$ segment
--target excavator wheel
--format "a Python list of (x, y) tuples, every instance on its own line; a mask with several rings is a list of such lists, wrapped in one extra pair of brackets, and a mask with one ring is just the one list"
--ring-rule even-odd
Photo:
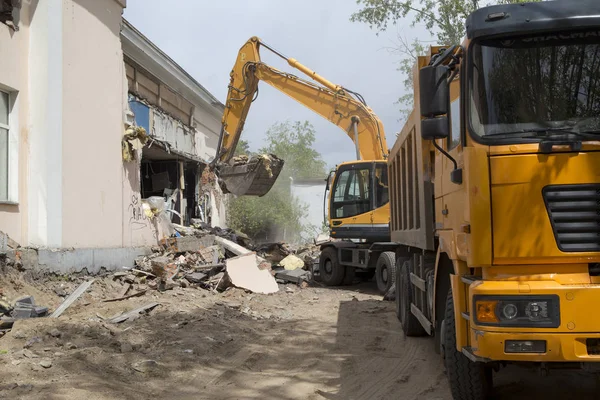
[(443, 325), (443, 351), (446, 370), (450, 385), (452, 395), (454, 399), (473, 400), (486, 400), (491, 393), (493, 385), (492, 369), (479, 362), (474, 362), (470, 360), (461, 352), (456, 349), (456, 341), (455, 316), (452, 291), (451, 288), (447, 297), (446, 304), (445, 317)]
[(344, 281), (346, 270), (345, 272), (345, 267), (339, 264), (337, 249), (332, 247), (327, 247), (321, 251), (319, 266), (319, 272), (323, 283), (328, 286), (339, 286)]
[(376, 267), (376, 275), (377, 287), (379, 291), (382, 295), (387, 293), (390, 288), (395, 281), (395, 252), (384, 252), (380, 254), (377, 260)]

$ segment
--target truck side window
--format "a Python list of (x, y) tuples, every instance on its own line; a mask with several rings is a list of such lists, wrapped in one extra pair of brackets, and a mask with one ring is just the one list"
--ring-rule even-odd
[(450, 136), (448, 139), (448, 151), (454, 148), (460, 144), (461, 139), (460, 124), (461, 120), (460, 119), (460, 97), (451, 102), (451, 129)]

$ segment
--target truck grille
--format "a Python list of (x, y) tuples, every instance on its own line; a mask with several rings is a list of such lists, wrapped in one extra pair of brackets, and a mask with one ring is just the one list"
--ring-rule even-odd
[(555, 185), (545, 187), (542, 192), (558, 247), (563, 252), (591, 252), (600, 251), (600, 184), (586, 184), (584, 185)]

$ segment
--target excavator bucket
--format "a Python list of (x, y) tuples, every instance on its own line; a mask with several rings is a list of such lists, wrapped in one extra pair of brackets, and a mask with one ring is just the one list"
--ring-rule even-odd
[(223, 164), (218, 167), (218, 174), (221, 187), (224, 193), (231, 193), (237, 196), (256, 196), (261, 197), (267, 194), (277, 179), (284, 165), (285, 161), (271, 154), (265, 154), (254, 156), (250, 159), (246, 156), (234, 157), (231, 164)]

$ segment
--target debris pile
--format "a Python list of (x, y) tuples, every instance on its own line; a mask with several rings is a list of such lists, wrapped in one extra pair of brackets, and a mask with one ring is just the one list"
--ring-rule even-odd
[[(115, 279), (119, 279), (124, 285), (136, 285), (138, 291), (152, 290), (165, 291), (176, 287), (191, 288), (199, 288), (214, 291), (222, 291), (233, 286), (238, 287), (257, 293), (273, 293), (278, 291), (277, 283), (283, 284), (290, 283), (307, 286), (311, 278), (309, 270), (318, 258), (319, 251), (317, 246), (311, 246), (295, 249), (285, 243), (271, 243), (255, 246), (246, 235), (229, 229), (212, 228), (200, 223), (187, 227), (173, 224), (177, 237), (163, 239), (160, 246), (155, 247), (153, 254), (136, 259), (136, 267), (128, 270), (115, 273)], [(137, 293), (130, 294), (125, 290), (121, 297), (137, 295)]]
[(27, 296), (16, 299), (12, 305), (7, 298), (0, 293), (0, 335), (2, 335), (11, 329), (15, 321), (21, 319), (44, 317), (48, 315), (48, 307), (36, 305), (33, 296)]

